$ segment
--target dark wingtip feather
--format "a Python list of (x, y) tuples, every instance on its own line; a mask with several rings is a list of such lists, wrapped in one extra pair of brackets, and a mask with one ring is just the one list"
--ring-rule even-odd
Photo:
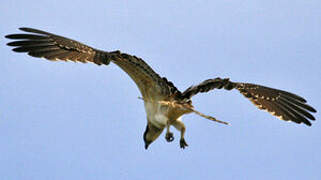
[(29, 28), (30, 29), (32, 28), (24, 27), (20, 27), (19, 30), (26, 31), (28, 32)]
[(24, 46), (20, 47), (17, 47), (12, 49), (12, 51), (17, 52), (27, 52), (31, 50), (27, 49), (27, 47), (22, 47)]
[(20, 47), (16, 48), (13, 48), (12, 51), (20, 53), (21, 52), (25, 52), (27, 51), (22, 51)]
[(26, 32), (36, 33), (40, 34), (49, 35), (50, 33), (40, 30), (32, 28), (24, 27), (20, 27), (19, 30)]
[(30, 28), (26, 27), (21, 27), (17, 29), (20, 29), (18, 30), (29, 32), (27, 30)]
[(307, 126), (312, 126), (312, 125), (308, 120), (308, 123), (304, 122)]
[[(310, 127), (312, 126), (311, 122), (309, 121), (302, 121), (303, 123), (304, 124)], [(302, 122), (298, 123), (301, 124), (301, 123)]]
[(15, 46), (14, 43), (15, 45), (15, 41), (11, 42), (10, 42), (5, 45), (11, 46)]
[(311, 105), (310, 107), (310, 111), (316, 113), (317, 111), (318, 110), (314, 109)]
[(30, 39), (41, 40), (49, 38), (47, 37), (42, 35), (28, 34), (12, 34), (5, 36), (6, 38), (11, 39), (27, 39), (32, 40)]
[(13, 34), (8, 34), (10, 35), (6, 35), (5, 38), (10, 39), (15, 39), (15, 36), (17, 35)]
[(284, 91), (282, 92), (285, 92), (284, 95), (288, 96), (297, 100), (301, 101), (302, 103), (306, 103), (307, 102), (306, 99), (296, 94)]

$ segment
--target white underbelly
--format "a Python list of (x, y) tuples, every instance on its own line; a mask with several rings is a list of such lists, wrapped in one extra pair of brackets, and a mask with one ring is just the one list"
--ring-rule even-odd
[(164, 109), (164, 105), (163, 107), (158, 103), (145, 102), (145, 109), (147, 116), (148, 121), (149, 121), (153, 124), (159, 128), (164, 128), (164, 126), (166, 126), (168, 119), (167, 115), (166, 114), (166, 110)]

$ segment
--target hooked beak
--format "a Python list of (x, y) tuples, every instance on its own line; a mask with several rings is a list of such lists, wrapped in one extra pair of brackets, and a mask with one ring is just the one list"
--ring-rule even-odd
[(145, 142), (145, 149), (147, 150), (149, 146), (151, 143), (152, 142)]

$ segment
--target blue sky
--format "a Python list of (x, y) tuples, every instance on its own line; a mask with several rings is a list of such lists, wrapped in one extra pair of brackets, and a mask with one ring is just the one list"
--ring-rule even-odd
[(137, 99), (140, 94), (133, 81), (115, 65), (103, 66), (69, 62), (51, 62), (12, 52), (5, 44), (9, 41), (3, 35), (18, 32), (17, 28), (23, 26), (37, 28), (75, 39), (94, 47), (106, 50), (119, 50), (141, 57), (153, 67), (155, 71), (171, 80), (181, 90), (209, 78), (222, 77), (230, 77), (234, 81), (256, 83), (290, 91), (305, 97), (311, 105), (320, 111), (321, 107), (320, 94), (321, 60), (321, 1), (286, 0), (282, 1), (270, 0), (255, 1), (245, 0), (198, 1), (167, 0), (151, 2), (146, 0), (90, 1), (21, 1), (2, 1), (0, 8), (1, 35), (0, 88), (0, 175), (2, 179), (18, 180), (67, 179), (172, 179), (177, 178), (187, 180), (192, 179), (321, 179), (321, 138), (320, 113), (314, 114), (317, 119), (311, 127), (281, 121), (265, 112), (257, 110), (251, 103), (236, 91), (215, 91), (197, 96), (193, 100), (194, 106), (202, 112), (212, 115), (221, 120), (231, 122), (231, 127), (211, 122), (195, 115), (184, 116), (183, 120), (187, 126), (186, 141), (190, 146), (184, 150), (180, 149), (178, 142), (179, 133), (175, 131), (176, 139), (171, 143), (166, 142), (163, 135), (145, 151), (142, 136), (145, 129), (146, 119), (142, 101)]

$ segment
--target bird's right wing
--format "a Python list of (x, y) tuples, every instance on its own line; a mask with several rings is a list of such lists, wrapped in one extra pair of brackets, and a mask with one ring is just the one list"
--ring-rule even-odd
[(266, 110), (271, 114), (283, 120), (290, 121), (298, 123), (303, 123), (309, 126), (312, 126), (309, 120), (315, 120), (314, 116), (308, 112), (317, 112), (314, 108), (305, 103), (308, 102), (303, 98), (299, 96), (292, 93), (281, 90), (271, 88), (259, 85), (247, 83), (238, 83), (232, 82), (227, 79), (216, 78), (214, 79), (209, 79), (195, 86), (191, 86), (182, 93), (183, 98), (187, 98), (188, 99), (195, 95), (199, 93), (207, 92), (214, 89), (219, 89), (223, 88), (227, 90), (236, 89), (253, 103), (257, 107), (262, 110)]
[(109, 52), (98, 50), (83, 44), (77, 41), (47, 32), (31, 28), (19, 28), (23, 31), (28, 33), (6, 35), (6, 38), (13, 39), (16, 41), (9, 42), (7, 45), (14, 46), (13, 51), (18, 52), (24, 52), (33, 57), (41, 57), (50, 60), (62, 60), (67, 61), (67, 60), (86, 63), (87, 62), (92, 62), (98, 65), (104, 64), (109, 65), (110, 61), (116, 64), (128, 74), (135, 82), (145, 99), (160, 99), (178, 91), (176, 87), (169, 81), (165, 78), (161, 78), (158, 74), (154, 72), (152, 68), (140, 58), (117, 51)]

